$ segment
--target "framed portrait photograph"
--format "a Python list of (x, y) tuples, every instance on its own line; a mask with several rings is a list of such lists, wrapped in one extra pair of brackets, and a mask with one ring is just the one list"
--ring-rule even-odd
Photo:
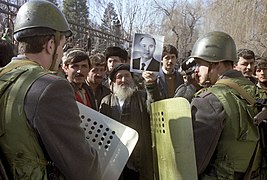
[(134, 34), (132, 50), (131, 54), (130, 67), (130, 71), (133, 72), (141, 73), (144, 71), (149, 71), (158, 72), (160, 71), (162, 55), (164, 40), (164, 36), (148, 34), (141, 34), (137, 33), (135, 34)]

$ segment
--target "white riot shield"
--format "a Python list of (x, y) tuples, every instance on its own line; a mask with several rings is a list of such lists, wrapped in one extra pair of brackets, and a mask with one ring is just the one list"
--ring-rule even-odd
[(165, 180), (197, 180), (197, 172), (195, 154), (193, 134), (191, 115), (190, 106), (187, 100), (184, 98), (178, 97), (180, 98), (174, 98), (162, 100), (151, 104), (151, 120), (152, 136), (153, 156), (155, 164), (156, 179)]
[(98, 152), (100, 159), (100, 164), (102, 172), (102, 180), (117, 180), (119, 177), (138, 140), (138, 133), (134, 130), (106, 116), (78, 102), (77, 102), (80, 113), (81, 121), (81, 126), (85, 131), (85, 136), (90, 145), (94, 147)]

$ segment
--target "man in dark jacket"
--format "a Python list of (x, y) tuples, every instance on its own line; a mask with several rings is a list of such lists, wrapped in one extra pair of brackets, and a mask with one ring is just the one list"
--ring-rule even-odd
[[(130, 70), (130, 66), (127, 64), (118, 64), (113, 67), (110, 73), (110, 78), (112, 82), (113, 86), (113, 93), (103, 98), (100, 108), (100, 112), (130, 127), (136, 130), (139, 134), (139, 140), (124, 170), (121, 176), (121, 179), (128, 180), (152, 180), (154, 175), (153, 172), (153, 166), (151, 136), (150, 119), (148, 109), (149, 106), (146, 92), (142, 91), (136, 91), (134, 83)], [(151, 93), (153, 97), (150, 97), (156, 100), (159, 98), (159, 94), (156, 88), (155, 91)]]
[(157, 79), (157, 83), (159, 87), (162, 98), (170, 98), (174, 97), (176, 89), (182, 84), (184, 83), (183, 77), (182, 76), (175, 68), (175, 66), (177, 62), (178, 52), (176, 48), (174, 46), (170, 45), (166, 45), (163, 47), (162, 66), (161, 71), (160, 71)]
[(86, 78), (86, 83), (93, 93), (94, 97), (94, 101), (96, 102), (97, 111), (98, 110), (102, 99), (107, 95), (111, 93), (111, 90), (102, 84), (104, 78), (106, 73), (106, 60), (104, 55), (100, 53), (98, 53), (93, 55), (92, 54), (89, 58), (90, 62), (90, 70)]
[(112, 68), (117, 64), (122, 63), (126, 63), (128, 58), (128, 54), (126, 50), (122, 49), (121, 47), (115, 46), (111, 46), (106, 49), (104, 54), (106, 58), (107, 63), (106, 75), (103, 80), (103, 85), (104, 85), (112, 90), (112, 87), (110, 86), (111, 82), (109, 78), (109, 74)]

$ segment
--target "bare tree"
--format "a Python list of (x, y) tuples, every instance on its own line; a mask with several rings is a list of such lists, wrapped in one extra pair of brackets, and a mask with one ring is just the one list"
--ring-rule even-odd
[(164, 33), (163, 34), (165, 37), (165, 43), (169, 43), (175, 45), (178, 50), (179, 61), (180, 61), (187, 57), (188, 53), (191, 49), (194, 42), (197, 37), (197, 24), (200, 20), (201, 16), (201, 2), (197, 1), (193, 4), (186, 0), (182, 1), (174, 1), (170, 3), (160, 3), (156, 0), (154, 0), (156, 5), (157, 10), (163, 12), (164, 16), (162, 23), (161, 29)]
[(113, 0), (115, 8), (118, 10), (119, 18), (121, 21), (122, 29), (124, 37), (124, 38), (128, 39), (132, 39), (132, 35), (135, 33), (153, 33), (157, 30), (156, 29), (160, 27), (159, 21), (156, 21), (159, 19), (158, 14), (155, 13), (155, 8), (153, 0), (146, 0), (148, 1), (140, 0), (133, 1), (131, 0)]
[(203, 24), (202, 28), (203, 32), (214, 30), (218, 30), (227, 32), (234, 38), (238, 48), (247, 48), (252, 49), (255, 53), (259, 55), (266, 54), (266, 49), (267, 45), (266, 41), (267, 19), (267, 4), (266, 0), (208, 0), (208, 7), (206, 10), (205, 18), (203, 18)]

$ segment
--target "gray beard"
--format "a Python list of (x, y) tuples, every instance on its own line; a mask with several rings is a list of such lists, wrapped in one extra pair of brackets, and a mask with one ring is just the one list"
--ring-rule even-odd
[(113, 90), (115, 95), (117, 96), (120, 101), (125, 101), (128, 97), (132, 96), (132, 95), (135, 91), (134, 85), (132, 84), (131, 84), (128, 86), (123, 88), (116, 84), (114, 84)]

